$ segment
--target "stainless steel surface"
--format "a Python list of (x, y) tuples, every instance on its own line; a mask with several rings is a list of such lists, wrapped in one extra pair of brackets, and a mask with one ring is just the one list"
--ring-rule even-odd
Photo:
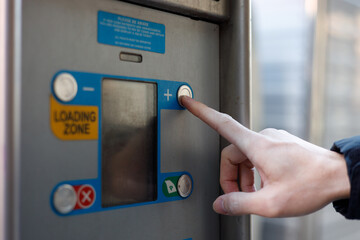
[(183, 106), (180, 100), (180, 97), (183, 96), (187, 96), (193, 98), (193, 95), (191, 90), (189, 86), (185, 85), (183, 85), (178, 89), (177, 96), (177, 100), (180, 105)]
[(76, 204), (77, 200), (77, 195), (74, 189), (71, 185), (67, 184), (63, 184), (58, 187), (54, 194), (53, 201), (54, 206), (57, 211), (62, 214), (66, 214), (72, 211)]
[(179, 179), (177, 185), (177, 189), (180, 196), (184, 198), (188, 197), (191, 193), (192, 189), (192, 181), (189, 175), (185, 174), (183, 174)]
[[(161, 171), (189, 171), (194, 178), (194, 193), (186, 200), (69, 217), (56, 217), (49, 205), (50, 190), (60, 181), (93, 178), (97, 176), (97, 141), (58, 141), (50, 131), (48, 98), (50, 93), (49, 85), (53, 74), (62, 69), (188, 82), (196, 92), (197, 99), (219, 110), (219, 75), (221, 79), (221, 109), (249, 127), (250, 32), (249, 15), (250, 2), (246, 1), (213, 1), (205, 3), (203, 7), (196, 7), (194, 2), (180, 1), (180, 5), (173, 1), (147, 1), (147, 5), (188, 16), (217, 22), (227, 20), (231, 2), (232, 17), (230, 21), (221, 25), (220, 44), (219, 39), (219, 26), (214, 24), (121, 2), (88, 0), (64, 1), (49, 0), (46, 4), (41, 0), (9, 1), (9, 43), (8, 64), (9, 98), (8, 127), (7, 166), (6, 239), (64, 239), (76, 237), (80, 239), (111, 239), (115, 237), (126, 239), (159, 239), (167, 229), (167, 239), (219, 239), (219, 217), (211, 209), (212, 202), (219, 193), (217, 186), (218, 173), (219, 137), (204, 124), (185, 111), (163, 110), (161, 116)], [(98, 10), (134, 17), (166, 25), (166, 54), (158, 54), (130, 49), (134, 54), (142, 54), (143, 60), (141, 64), (119, 61), (119, 53), (128, 49), (100, 44), (96, 42), (97, 22), (96, 14)], [(250, 239), (249, 216), (221, 220), (222, 239)], [(219, 51), (222, 56), (219, 74)], [(213, 11), (211, 6), (224, 6)], [(190, 219), (193, 224), (184, 226)], [(179, 215), (178, 209), (184, 209)]]
[(0, 1), (0, 49), (3, 49), (0, 52), (0, 240), (5, 240), (5, 228), (6, 230), (5, 222), (6, 224), (5, 216), (6, 210), (5, 199), (6, 195), (5, 191), (6, 187), (5, 181), (6, 167), (6, 118), (6, 104), (7, 106), (6, 96), (7, 90), (6, 92), (7, 82), (6, 83), (7, 75), (7, 47), (6, 43), (8, 35), (6, 27), (8, 14), (7, 9), (7, 1)]
[[(251, 127), (250, 124), (251, 111), (250, 113), (251, 99), (250, 93), (251, 87), (251, 15), (251, 5), (250, 0), (229, 0), (231, 12), (230, 13), (230, 21), (221, 25), (220, 38), (220, 96), (221, 94), (220, 107), (221, 111), (230, 115), (235, 119), (247, 127)], [(221, 216), (221, 240), (246, 240), (250, 239), (250, 216), (233, 217), (225, 216)], [(221, 144), (222, 148), (229, 144), (223, 138)]]
[(201, 19), (216, 22), (221, 22), (227, 20), (229, 17), (229, 0), (213, 0), (199, 1), (177, 0), (146, 0), (148, 1), (140, 0), (124, 0), (127, 1), (132, 2), (150, 7), (164, 10), (191, 17), (192, 18)]
[(6, 72), (6, 94), (5, 122), (6, 126), (5, 135), (6, 133), (5, 158), (6, 171), (5, 180), (5, 230), (5, 239), (18, 240), (20, 237), (20, 157), (21, 141), (20, 137), (21, 131), (21, 111), (20, 107), (22, 98), (21, 91), (22, 44), (22, 4), (21, 0), (5, 0), (6, 4), (6, 20), (7, 25), (5, 30), (6, 44), (5, 58), (6, 62), (5, 70)]
[[(181, 171), (188, 171), (194, 177), (194, 192), (186, 200), (169, 202), (162, 204), (153, 204), (75, 216), (61, 217), (55, 214), (50, 207), (50, 195), (53, 188), (61, 181), (96, 178), (98, 174), (98, 142), (93, 140), (81, 141), (62, 141), (56, 138), (50, 130), (49, 109), (50, 82), (55, 73), (61, 70), (69, 70), (165, 80), (187, 82), (196, 92), (197, 99), (217, 109), (219, 108), (219, 29), (217, 25), (127, 3), (112, 1), (80, 0), (74, 1), (69, 0), (57, 1), (28, 0), (16, 7), (17, 16), (13, 46), (12, 64), (14, 69), (10, 78), (12, 82), (11, 95), (12, 99), (11, 128), (11, 155), (12, 165), (8, 168), (11, 173), (11, 187), (8, 220), (10, 221), (9, 234), (11, 240), (42, 239), (126, 239), (162, 239), (166, 233), (166, 239), (219, 239), (219, 218), (212, 210), (211, 205), (214, 198), (218, 195), (217, 180), (218, 175), (219, 138), (212, 130), (185, 111), (161, 110), (161, 134), (171, 138), (161, 140), (161, 148), (162, 162), (161, 170), (167, 167)], [(133, 17), (141, 16), (143, 20), (166, 24), (166, 54), (130, 50), (143, 56), (143, 62), (139, 64), (119, 60), (119, 53), (128, 49), (97, 43), (97, 10)], [(182, 158), (172, 155), (180, 152), (188, 158)], [(172, 167), (168, 164), (179, 158)], [(192, 225), (183, 224), (192, 220)], [(165, 122), (163, 116), (169, 117)], [(185, 128), (187, 122), (192, 124)]]
[(152, 201), (156, 199), (156, 165), (157, 160), (156, 156), (157, 142), (156, 132), (157, 114), (157, 84), (131, 81), (103, 79), (102, 84), (102, 192), (102, 206), (105, 207), (135, 203), (141, 202)]
[(59, 75), (58, 75), (54, 81), (53, 83), (53, 87), (55, 95), (62, 101), (67, 102), (72, 100), (76, 95), (78, 90), (78, 86), (76, 81), (74, 77), (71, 74), (67, 73), (63, 73)]

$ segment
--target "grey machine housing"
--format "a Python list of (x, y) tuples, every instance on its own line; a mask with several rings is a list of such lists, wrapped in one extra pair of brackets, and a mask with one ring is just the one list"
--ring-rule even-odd
[[(217, 239), (231, 240), (250, 239), (250, 216), (235, 217), (219, 216), (211, 210), (212, 201), (221, 193), (218, 183), (220, 150), (228, 144), (208, 127), (185, 111), (166, 110), (161, 113), (161, 150), (161, 171), (174, 171), (185, 170), (191, 172), (194, 179), (194, 189), (191, 196), (184, 200), (67, 217), (56, 215), (51, 208), (50, 192), (54, 185), (64, 179), (97, 177), (97, 141), (61, 141), (53, 136), (49, 124), (49, 100), (51, 79), (56, 72), (65, 69), (106, 74), (187, 82), (193, 89), (195, 98), (218, 110), (228, 114), (246, 126), (250, 128), (251, 33), (250, 0), (204, 0), (198, 1), (176, 0), (136, 0), (122, 1), (100, 0), (12, 0), (5, 0), (0, 7), (4, 7), (6, 28), (1, 28), (0, 36), (6, 42), (6, 50), (1, 53), (5, 70), (2, 81), (5, 87), (1, 93), (5, 95), (5, 107), (0, 114), (0, 123), (4, 124), (6, 131), (0, 133), (0, 138), (6, 143), (0, 157), (4, 157), (2, 192), (0, 203), (2, 239), (20, 240), (31, 239)], [(97, 27), (96, 13), (100, 10), (163, 24), (166, 28), (166, 54), (161, 54), (100, 44), (96, 41)], [(130, 63), (119, 60), (119, 53), (123, 51), (141, 55), (142, 63)]]

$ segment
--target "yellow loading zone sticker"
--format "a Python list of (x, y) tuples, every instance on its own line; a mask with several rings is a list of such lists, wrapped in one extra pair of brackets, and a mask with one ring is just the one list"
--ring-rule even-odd
[(52, 95), (50, 98), (50, 117), (51, 129), (55, 136), (62, 140), (98, 140), (98, 107), (94, 106), (70, 105), (66, 105), (60, 104)]

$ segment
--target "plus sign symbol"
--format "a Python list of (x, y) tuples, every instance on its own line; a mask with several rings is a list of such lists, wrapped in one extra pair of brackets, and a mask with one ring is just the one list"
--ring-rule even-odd
[(169, 100), (169, 99), (172, 95), (172, 93), (171, 95), (169, 89), (167, 89), (167, 91), (164, 95), (167, 99), (168, 102)]
[(96, 197), (95, 189), (90, 185), (86, 184), (84, 185), (82, 185), (77, 188), (75, 188), (77, 192), (77, 205), (75, 208), (85, 209), (91, 207), (95, 201)]

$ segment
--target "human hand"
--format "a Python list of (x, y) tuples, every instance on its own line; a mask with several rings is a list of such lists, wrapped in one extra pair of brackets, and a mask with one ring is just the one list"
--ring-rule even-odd
[[(284, 217), (304, 215), (315, 211), (335, 200), (349, 198), (350, 194), (350, 184), (345, 161), (343, 155), (314, 145), (292, 135), (283, 130), (267, 129), (257, 133), (246, 128), (232, 118), (188, 97), (181, 97), (182, 104), (192, 113), (210, 126), (231, 143), (228, 147), (224, 148), (221, 155), (220, 176), (220, 184), (225, 194), (215, 200), (213, 207), (217, 213), (231, 215), (254, 214), (267, 217)], [(261, 189), (256, 191), (254, 185), (254, 166), (257, 170), (261, 178)], [(238, 186), (238, 175), (240, 184), (241, 193)]]

